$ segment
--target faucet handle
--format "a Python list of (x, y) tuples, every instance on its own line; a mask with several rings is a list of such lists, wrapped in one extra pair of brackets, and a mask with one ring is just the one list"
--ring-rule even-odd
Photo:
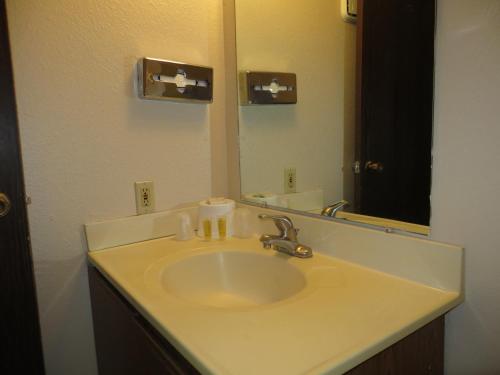
[(282, 215), (274, 215), (260, 214), (257, 216), (261, 219), (273, 220), (276, 223), (283, 223), (283, 225), (285, 225), (289, 228), (293, 228), (293, 224), (290, 218), (286, 216)]
[(259, 214), (258, 217), (265, 220), (273, 220), (276, 226), (280, 232), (280, 237), (284, 238), (288, 238), (296, 240), (296, 235), (299, 229), (294, 228), (293, 222), (289, 217), (282, 215), (275, 215)]

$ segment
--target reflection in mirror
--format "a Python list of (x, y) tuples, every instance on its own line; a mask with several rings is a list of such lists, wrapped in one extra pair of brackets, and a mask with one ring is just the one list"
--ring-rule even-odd
[[(357, 17), (345, 16), (346, 0), (311, 0), (306, 2), (295, 0), (235, 0), (237, 69), (239, 78), (239, 136), (241, 189), (242, 199), (246, 201), (421, 233), (428, 233), (431, 156), (434, 29), (435, 0), (399, 0), (357, 1)], [(293, 74), (297, 84), (280, 83), (279, 73)], [(250, 72), (265, 73), (258, 82), (251, 83), (245, 78)], [(280, 95), (288, 95), (292, 89), (297, 99), (280, 105)], [(257, 103), (247, 98), (253, 93), (264, 99)]]

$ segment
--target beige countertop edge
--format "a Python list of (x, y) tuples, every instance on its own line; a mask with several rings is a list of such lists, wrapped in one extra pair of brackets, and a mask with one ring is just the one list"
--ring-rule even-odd
[[(320, 375), (324, 374), (333, 375), (337, 374), (340, 375), (353, 368), (380, 352), (444, 314), (461, 303), (464, 299), (463, 293), (449, 293), (456, 296), (444, 304), (436, 308), (420, 318), (394, 332), (392, 332), (378, 341), (369, 344), (364, 348), (353, 353), (346, 358), (341, 359), (333, 358), (327, 360), (310, 369), (307, 374), (310, 375)], [(126, 299), (135, 308), (190, 362), (203, 374), (230, 374), (221, 368), (219, 364), (213, 362), (209, 356), (204, 355), (202, 350), (197, 347), (191, 347), (179, 341), (174, 327), (166, 327), (138, 301), (127, 291), (126, 286), (123, 286), (118, 282), (106, 271), (106, 267), (93, 258), (93, 253), (88, 253), (88, 261), (97, 268), (105, 277)]]
[(341, 363), (334, 364), (335, 360), (327, 361), (312, 369), (308, 375), (321, 375), (325, 374), (332, 375), (341, 375), (357, 366), (411, 334), (449, 311), (463, 302), (464, 297), (456, 292), (456, 297), (417, 320), (395, 332), (386, 336), (382, 340), (378, 341), (355, 353)]

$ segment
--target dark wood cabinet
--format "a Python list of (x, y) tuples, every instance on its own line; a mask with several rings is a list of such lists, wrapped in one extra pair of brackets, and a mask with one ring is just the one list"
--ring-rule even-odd
[(94, 267), (89, 266), (89, 281), (91, 293), (92, 309), (99, 375), (151, 375), (168, 374), (183, 375), (200, 374), (197, 370), (165, 339), (140, 314)]
[(441, 316), (378, 354), (349, 371), (344, 375), (434, 375), (443, 374), (444, 370), (443, 366), (444, 350), (444, 316)]
[[(89, 265), (89, 277), (98, 365), (100, 375), (157, 375), (161, 374), (188, 375), (200, 373), (103, 277), (95, 267)], [(350, 375), (404, 375), (443, 374), (444, 318), (440, 317), (346, 373)]]

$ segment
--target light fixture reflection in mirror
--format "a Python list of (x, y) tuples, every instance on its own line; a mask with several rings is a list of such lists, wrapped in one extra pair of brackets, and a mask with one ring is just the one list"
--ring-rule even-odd
[[(340, 0), (287, 1), (283, 0), (253, 1), (235, 0), (237, 71), (295, 72), (297, 82), (297, 103), (290, 105), (239, 105), (239, 135), (241, 191), (243, 200), (320, 215), (324, 208), (346, 199), (351, 204), (338, 210), (331, 216), (420, 233), (428, 234), (432, 121), (434, 0), (385, 0), (384, 8), (367, 1), (358, 1), (356, 24), (343, 20)], [(295, 169), (291, 194), (289, 177), (284, 171)]]

